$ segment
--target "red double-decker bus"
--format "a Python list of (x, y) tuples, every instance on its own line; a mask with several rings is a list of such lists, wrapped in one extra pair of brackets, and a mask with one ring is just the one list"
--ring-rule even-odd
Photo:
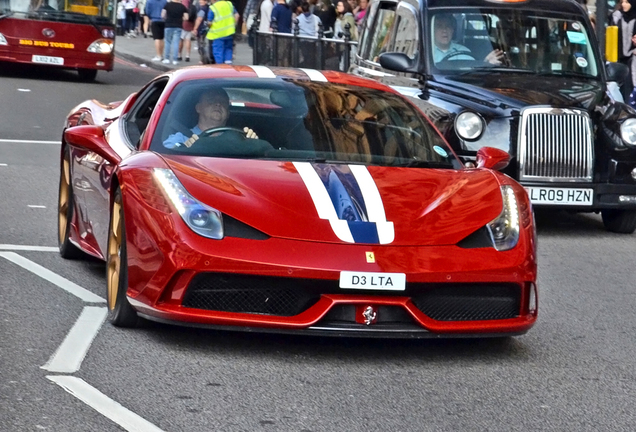
[(113, 70), (115, 27), (112, 20), (114, 0), (0, 0), (0, 61), (47, 65), (55, 67), (77, 70), (81, 79), (87, 81), (95, 80), (98, 70)]

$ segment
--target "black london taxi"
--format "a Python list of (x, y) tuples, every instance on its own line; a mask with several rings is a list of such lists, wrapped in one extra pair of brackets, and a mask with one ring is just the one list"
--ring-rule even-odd
[(535, 207), (548, 207), (587, 212), (601, 212), (606, 230), (631, 234), (636, 228), (636, 111), (621, 101), (620, 93), (609, 91), (608, 83), (628, 79), (626, 66), (603, 61), (587, 12), (573, 0), (371, 0), (349, 73), (378, 79), (407, 95), (431, 118), (465, 162), (471, 164), (481, 146), (495, 147), (510, 153), (511, 161), (503, 171), (524, 185)]

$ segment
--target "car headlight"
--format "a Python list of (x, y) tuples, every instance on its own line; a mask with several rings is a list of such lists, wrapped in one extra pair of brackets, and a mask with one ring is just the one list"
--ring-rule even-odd
[(627, 144), (631, 145), (636, 146), (636, 118), (629, 118), (624, 121), (621, 125), (620, 129), (621, 133), (621, 137)]
[(205, 237), (219, 240), (223, 239), (224, 235), (222, 213), (198, 201), (190, 195), (170, 169), (165, 169), (155, 168), (153, 171), (154, 176), (162, 188), (164, 192), (184, 221), (195, 233)]
[(465, 140), (472, 141), (479, 139), (484, 131), (485, 125), (482, 117), (473, 112), (466, 111), (457, 116), (455, 122), (455, 129), (460, 138)]
[(7, 41), (3, 34), (0, 33), (0, 45), (8, 45)]
[(501, 214), (487, 225), (493, 244), (496, 250), (501, 251), (509, 250), (515, 247), (518, 243), (520, 230), (520, 222), (518, 206), (514, 191), (511, 186), (502, 186), (501, 190), (503, 201), (503, 208)]
[(98, 39), (89, 45), (86, 51), (93, 53), (108, 54), (112, 52), (113, 48), (113, 44), (112, 40), (108, 39)]

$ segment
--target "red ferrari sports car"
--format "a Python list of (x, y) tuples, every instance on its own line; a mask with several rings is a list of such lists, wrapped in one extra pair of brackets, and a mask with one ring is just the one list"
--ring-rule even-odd
[(106, 261), (109, 320), (116, 326), (135, 326), (139, 317), (196, 326), (311, 334), (391, 337), (490, 336), (518, 335), (527, 332), (537, 319), (536, 251), (532, 209), (524, 188), (498, 171), (510, 161), (507, 153), (486, 147), (477, 154), (477, 167), (466, 167), (423, 114), (405, 98), (380, 83), (336, 72), (225, 65), (194, 67), (159, 76), (122, 102), (103, 104), (90, 99), (72, 110), (66, 121), (60, 157), (59, 210), (59, 250), (65, 259), (89, 254)]

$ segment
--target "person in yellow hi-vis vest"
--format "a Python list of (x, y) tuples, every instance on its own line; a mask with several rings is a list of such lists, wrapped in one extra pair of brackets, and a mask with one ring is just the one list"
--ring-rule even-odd
[(213, 54), (216, 64), (232, 64), (233, 52), (233, 37), (237, 23), (238, 23), (239, 15), (231, 2), (226, 0), (214, 0), (211, 5), (208, 14), (208, 22), (210, 22), (210, 27), (206, 37), (210, 42), (210, 52)]

